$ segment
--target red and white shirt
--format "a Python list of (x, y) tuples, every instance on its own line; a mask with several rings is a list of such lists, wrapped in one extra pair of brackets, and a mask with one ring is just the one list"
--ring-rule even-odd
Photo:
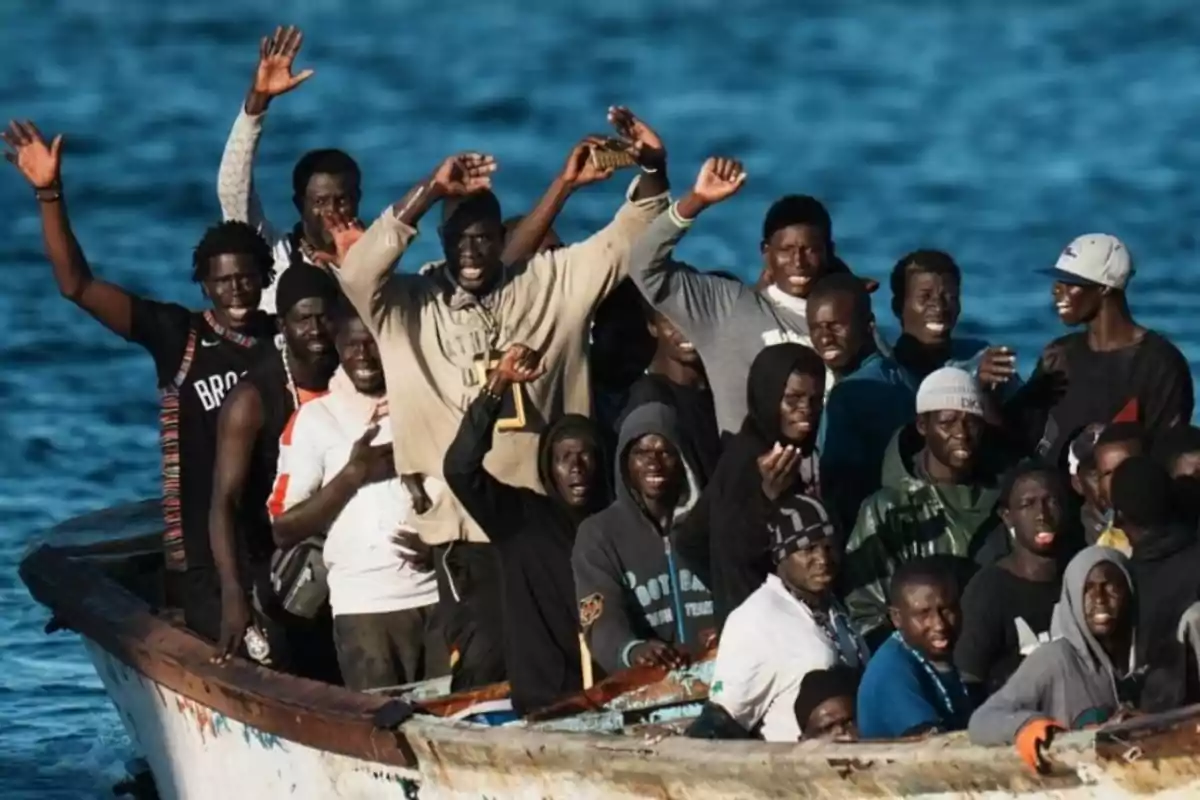
[[(411, 529), (407, 523), (413, 512), (411, 496), (398, 477), (361, 487), (330, 526), (323, 552), (328, 572), (330, 600), (334, 615), (384, 613), (434, 604), (439, 600), (434, 573), (415, 569), (409, 560), (410, 552), (396, 543), (396, 534)], [(373, 423), (380, 426), (373, 444), (392, 442), (392, 428), (386, 416), (375, 415), (376, 401), (356, 392), (340, 368), (330, 383), (330, 393), (303, 404), (290, 421), (281, 440), (278, 471), (269, 506), (272, 519), (315, 494), (318, 489), (332, 481), (346, 465), (353, 445)], [(432, 501), (449, 489), (441, 482), (426, 478), (425, 490)]]

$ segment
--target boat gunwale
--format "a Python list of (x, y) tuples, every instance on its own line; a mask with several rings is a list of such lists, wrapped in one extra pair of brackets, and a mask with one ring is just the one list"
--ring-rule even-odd
[[(152, 682), (247, 725), (307, 747), (397, 767), (418, 769), (419, 754), (438, 740), (441, 754), (464, 747), (483, 747), (491, 756), (534, 748), (545, 755), (579, 753), (580, 746), (598, 752), (654, 753), (655, 757), (714, 766), (735, 757), (747, 759), (746, 767), (765, 758), (780, 767), (794, 759), (812, 766), (872, 762), (889, 772), (903, 761), (916, 770), (945, 760), (963, 767), (999, 758), (1021, 768), (1013, 748), (980, 748), (942, 738), (843, 745), (824, 743), (708, 742), (674, 737), (648, 744), (635, 737), (514, 729), (473, 728), (419, 716), (395, 730), (376, 727), (373, 716), (395, 698), (366, 694), (273, 671), (240, 659), (221, 665), (210, 663), (216, 648), (195, 635), (155, 615), (150, 605), (100, 567), (115, 552), (111, 545), (96, 551), (94, 562), (88, 549), (43, 542), (24, 558), (18, 571), (34, 597), (64, 623)], [(1102, 730), (1071, 732), (1060, 737), (1051, 756), (1073, 773), (1040, 779), (1028, 774), (1021, 782), (1047, 790), (1080, 781), (1072, 770), (1085, 763), (1120, 770), (1134, 743), (1147, 760), (1200, 757), (1200, 738), (1195, 737), (1200, 705), (1159, 715), (1138, 717)], [(576, 713), (604, 701), (593, 690), (575, 699)], [(462, 694), (447, 698), (461, 703)], [(129, 556), (145, 555), (140, 549)]]
[(149, 604), (95, 566), (45, 542), (23, 558), (18, 571), (34, 599), (51, 610), (61, 624), (96, 643), (109, 654), (150, 681), (256, 729), (313, 748), (395, 766), (416, 768), (415, 757), (399, 733), (375, 726), (373, 716), (395, 698), (365, 694), (264, 668), (240, 658), (221, 664), (211, 663), (217, 649), (198, 636), (154, 614)]

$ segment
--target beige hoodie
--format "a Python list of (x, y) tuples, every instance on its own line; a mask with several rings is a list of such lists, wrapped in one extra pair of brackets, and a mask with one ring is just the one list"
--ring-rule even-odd
[[(668, 205), (667, 194), (631, 202), (635, 180), (613, 222), (583, 242), (545, 253), (508, 269), (501, 287), (479, 299), (457, 288), (442, 263), (418, 275), (392, 271), (417, 231), (396, 218), (392, 207), (373, 223), (335, 271), (343, 290), (376, 337), (386, 376), (391, 419), (403, 421), (403, 430), (394, 431), (396, 468), (400, 474), (419, 473), (442, 479), (444, 453), (455, 436), (466, 408), (482, 387), (486, 358), (495, 359), (510, 344), (524, 343), (542, 352), (547, 374), (523, 388), (524, 425), (515, 425), (515, 401), (506, 400), (506, 412), (484, 466), (501, 482), (540, 490), (536, 459), (538, 434), (564, 412), (590, 415), (591, 405), (587, 358), (588, 330), (597, 305), (626, 275), (631, 244)], [(487, 541), (485, 534), (448, 492), (412, 522), (423, 540), (432, 545), (458, 540)]]

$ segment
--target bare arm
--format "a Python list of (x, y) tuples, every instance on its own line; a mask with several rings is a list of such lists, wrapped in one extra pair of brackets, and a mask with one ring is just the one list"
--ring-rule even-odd
[(13, 122), (3, 134), (3, 140), (11, 149), (5, 157), (17, 167), (34, 188), (39, 201), (45, 249), (60, 293), (118, 335), (129, 339), (132, 332), (132, 296), (120, 287), (95, 279), (71, 227), (66, 207), (60, 174), (63, 136), (59, 135), (48, 145), (33, 122)]
[(219, 413), (212, 499), (209, 517), (210, 544), (221, 588), (222, 620), (220, 650), (226, 656), (235, 651), (250, 620), (247, 588), (239, 569), (237, 554), (237, 531), (244, 487), (250, 470), (254, 445), (263, 424), (263, 412), (261, 398), (256, 387), (248, 381), (241, 381), (230, 394)]
[(507, 266), (526, 261), (536, 253), (540, 244), (552, 228), (559, 214), (573, 190), (572, 186), (559, 175), (553, 181), (532, 211), (525, 215), (509, 237), (501, 256), (502, 263)]

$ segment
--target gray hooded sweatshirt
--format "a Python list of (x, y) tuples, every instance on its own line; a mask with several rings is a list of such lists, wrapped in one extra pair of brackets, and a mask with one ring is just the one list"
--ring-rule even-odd
[(1118, 567), (1133, 590), (1126, 556), (1111, 548), (1092, 546), (1083, 550), (1072, 559), (1064, 574), (1062, 596), (1054, 612), (1052, 634), (1060, 637), (1037, 648), (1025, 659), (1003, 687), (975, 711), (969, 722), (968, 733), (973, 744), (984, 746), (999, 746), (1013, 743), (1022, 727), (1035, 718), (1049, 718), (1072, 730), (1105, 722), (1120, 706), (1116, 673), (1107, 655), (1087, 627), (1083, 606), (1084, 585), (1091, 568), (1108, 561)]
[[(616, 499), (609, 507), (580, 523), (573, 550), (572, 562), (582, 630), (594, 659), (608, 674), (629, 666), (628, 655), (635, 644), (652, 639), (679, 645), (699, 645), (702, 631), (714, 627), (712, 596), (696, 574), (680, 566), (675, 553), (675, 530), (660, 531), (630, 490), (624, 464), (627, 451), (636, 440), (648, 434), (660, 434), (682, 452), (673, 409), (658, 403), (649, 403), (632, 410), (622, 424), (619, 435), (614, 483)], [(688, 485), (673, 518), (678, 523), (697, 501), (699, 492), (695, 469), (684, 461)]]
[(810, 345), (803, 300), (785, 297), (779, 290), (759, 290), (719, 275), (699, 271), (673, 259), (673, 249), (692, 224), (680, 218), (670, 210), (661, 213), (635, 242), (630, 254), (629, 275), (650, 304), (674, 323), (695, 346), (703, 360), (713, 394), (718, 424), (722, 433), (737, 433), (747, 413), (746, 385), (749, 368), (756, 355), (767, 346), (787, 342)]

